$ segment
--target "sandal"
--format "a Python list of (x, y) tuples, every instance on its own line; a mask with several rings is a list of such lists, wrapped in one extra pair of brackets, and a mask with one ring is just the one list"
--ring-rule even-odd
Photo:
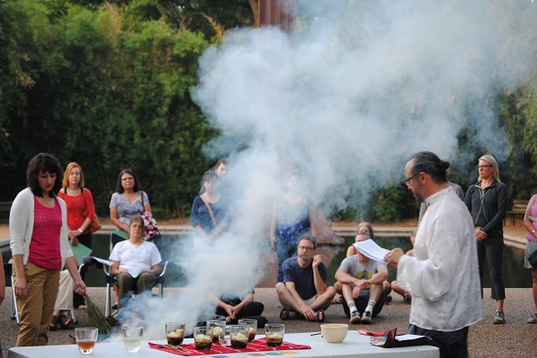
[(320, 322), (320, 323), (324, 322), (325, 319), (324, 314), (324, 310), (320, 309), (320, 310), (316, 312), (315, 317), (315, 322)]
[(289, 310), (288, 310), (284, 308), (283, 308), (280, 313), (280, 319), (283, 320), (288, 320), (290, 315), (290, 314)]
[(61, 314), (59, 318), (59, 323), (61, 328), (66, 329), (71, 329), (73, 324), (73, 320), (65, 315), (66, 314)]
[(59, 321), (59, 317), (54, 315), (49, 326), (49, 330), (51, 331), (55, 331), (62, 328), (60, 323)]

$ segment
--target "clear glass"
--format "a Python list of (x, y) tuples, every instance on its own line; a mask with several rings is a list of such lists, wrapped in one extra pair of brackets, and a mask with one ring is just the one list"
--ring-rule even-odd
[(143, 335), (144, 329), (143, 327), (129, 326), (122, 326), (121, 329), (121, 334), (125, 347), (129, 353), (133, 353), (138, 352), (140, 348)]
[(276, 347), (281, 345), (283, 341), (284, 338), (285, 326), (284, 324), (266, 324), (265, 327), (266, 341), (268, 346), (272, 347)]
[(166, 322), (165, 325), (165, 331), (166, 335), (167, 343), (172, 346), (177, 346), (182, 344), (184, 338), (185, 332), (185, 323), (177, 322)]
[(229, 327), (230, 340), (232, 348), (237, 349), (246, 348), (248, 343), (248, 336), (250, 327), (245, 324), (240, 324), (238, 325), (233, 325)]
[(210, 350), (212, 346), (212, 338), (213, 337), (208, 334), (208, 330), (206, 326), (201, 327), (200, 325), (199, 327), (195, 327), (193, 331), (194, 343), (197, 350)]
[(81, 328), (75, 328), (75, 337), (79, 351), (83, 355), (92, 354), (97, 340), (98, 334), (98, 329), (94, 327), (83, 327)]
[(256, 319), (239, 319), (238, 322), (239, 326), (241, 324), (245, 324), (249, 327), (248, 342), (252, 342), (255, 338), (257, 331), (257, 323), (258, 323)]
[(225, 344), (226, 324), (226, 322), (221, 320), (208, 320), (206, 323), (208, 331), (208, 335), (212, 336), (212, 342), (215, 343)]

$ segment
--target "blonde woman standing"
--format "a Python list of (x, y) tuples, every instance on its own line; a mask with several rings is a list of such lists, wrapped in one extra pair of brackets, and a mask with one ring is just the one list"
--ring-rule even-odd
[[(92, 238), (89, 229), (91, 223), (95, 218), (95, 211), (93, 199), (91, 191), (85, 187), (84, 175), (81, 166), (75, 162), (70, 162), (67, 166), (63, 176), (62, 187), (57, 195), (65, 201), (67, 208), (68, 237), (71, 245), (76, 246), (80, 243), (91, 248), (92, 242)], [(86, 308), (83, 296), (76, 294), (73, 297), (73, 303), (75, 308), (82, 309)], [(86, 269), (80, 273), (84, 280)], [(59, 318), (59, 313), (55, 310), (55, 316)]]
[(503, 221), (506, 215), (509, 201), (507, 187), (500, 180), (499, 169), (496, 159), (491, 155), (487, 154), (479, 158), (478, 169), (479, 176), (477, 183), (470, 186), (466, 194), (465, 203), (473, 217), (478, 250), (479, 270), (481, 284), (483, 288), (483, 280), (484, 262), (486, 258), (488, 264), (491, 288), (491, 298), (496, 300), (496, 309), (493, 321), (494, 324), (505, 324), (504, 308), (505, 288), (503, 277), (503, 256), (504, 252)]

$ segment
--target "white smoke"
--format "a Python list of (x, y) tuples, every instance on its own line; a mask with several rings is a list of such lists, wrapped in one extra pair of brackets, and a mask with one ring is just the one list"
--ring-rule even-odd
[[(523, 0), (378, 1), (298, 0), (297, 24), (292, 36), (274, 28), (228, 30), (221, 46), (209, 48), (200, 59), (199, 84), (193, 91), (193, 96), (213, 126), (221, 130), (221, 136), (207, 146), (207, 153), (211, 158), (229, 154), (231, 162), (228, 178), (231, 189), (233, 221), (227, 235), (202, 254), (183, 249), (175, 255), (187, 272), (189, 290), (184, 295), (156, 303), (148, 303), (148, 320), (159, 333), (167, 320), (195, 322), (200, 312), (207, 312), (215, 308), (204, 299), (205, 292), (245, 294), (263, 273), (270, 256), (266, 241), (273, 200), (285, 191), (285, 176), (292, 170), (298, 170), (314, 198), (328, 208), (337, 210), (356, 204), (348, 200), (357, 190), (364, 194), (370, 193), (382, 186), (402, 179), (404, 163), (414, 153), (421, 150), (431, 150), (443, 158), (464, 162), (456, 152), (460, 129), (471, 127), (476, 131), (469, 148), (487, 148), (501, 160), (509, 155), (509, 142), (502, 128), (498, 126), (490, 96), (505, 86), (511, 86), (528, 74), (535, 60), (536, 4)], [(475, 153), (463, 153), (470, 160), (475, 160)]]

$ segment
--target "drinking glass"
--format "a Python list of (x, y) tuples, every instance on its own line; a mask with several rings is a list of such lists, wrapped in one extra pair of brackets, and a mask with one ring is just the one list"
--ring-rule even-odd
[(239, 326), (241, 324), (245, 324), (249, 327), (248, 342), (252, 342), (255, 338), (257, 331), (257, 320), (255, 319), (239, 319), (238, 322)]
[(208, 335), (211, 336), (212, 334), (212, 342), (215, 343), (225, 344), (226, 323), (225, 321), (217, 320), (208, 320), (206, 323), (208, 330)]
[(249, 329), (251, 328), (245, 324), (240, 324), (238, 325), (233, 325), (229, 327), (231, 345), (233, 349), (247, 348)]
[(196, 350), (210, 350), (212, 346), (212, 336), (208, 336), (208, 328), (205, 326), (202, 327), (200, 326), (194, 328), (193, 333), (194, 338), (194, 342)]
[(276, 347), (281, 345), (283, 341), (285, 329), (285, 325), (283, 324), (266, 324), (265, 327), (266, 341), (268, 346), (272, 347)]
[(165, 322), (165, 328), (167, 343), (172, 346), (177, 346), (182, 344), (184, 338), (185, 328), (185, 323), (177, 322)]
[(93, 352), (98, 335), (98, 329), (94, 327), (82, 327), (80, 328), (75, 328), (75, 336), (78, 348), (80, 353), (85, 355), (90, 354)]
[(144, 329), (143, 327), (129, 326), (122, 326), (121, 329), (121, 334), (125, 347), (129, 353), (134, 353), (139, 351), (141, 344)]

